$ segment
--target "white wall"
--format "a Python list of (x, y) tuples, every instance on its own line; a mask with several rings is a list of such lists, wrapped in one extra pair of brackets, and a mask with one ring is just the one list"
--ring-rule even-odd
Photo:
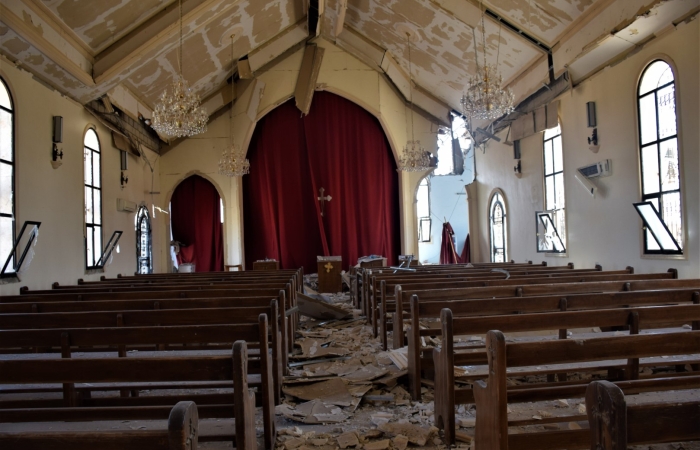
[[(241, 180), (228, 178), (217, 175), (217, 164), (224, 147), (227, 143), (229, 117), (227, 111), (211, 122), (206, 133), (191, 139), (185, 139), (162, 157), (162, 178), (161, 201), (166, 205), (175, 186), (190, 173), (198, 173), (207, 177), (216, 185), (224, 200), (226, 210), (225, 223), (225, 264), (242, 264), (244, 260)], [(316, 87), (342, 96), (358, 104), (377, 117), (385, 132), (394, 155), (401, 151), (407, 139), (407, 126), (410, 122), (402, 99), (380, 74), (332, 43), (320, 39), (315, 42), (325, 51)], [(251, 122), (247, 112), (252, 93), (252, 84), (248, 84), (239, 95), (233, 106), (235, 139), (238, 144), (247, 149), (254, 130), (255, 122), (277, 106), (292, 97), (301, 64), (304, 49), (300, 49), (256, 76), (266, 85), (259, 106), (254, 109), (256, 120)], [(417, 253), (417, 230), (415, 222), (415, 190), (423, 173), (401, 173), (399, 177), (402, 253)], [(431, 122), (419, 114), (413, 112), (416, 138), (421, 140), (426, 148), (435, 148), (436, 137), (431, 131)], [(162, 244), (159, 258), (163, 266), (168, 264), (167, 246)], [(163, 244), (168, 234), (168, 227), (163, 227), (156, 232)]]
[[(517, 262), (546, 260), (549, 265), (563, 265), (570, 261), (578, 267), (591, 267), (597, 263), (610, 270), (632, 265), (638, 272), (664, 271), (671, 267), (678, 268), (682, 277), (700, 277), (700, 186), (698, 182), (698, 170), (700, 166), (698, 125), (699, 121), (699, 21), (695, 20), (653, 40), (638, 52), (614, 66), (608, 68), (561, 96), (560, 117), (563, 137), (567, 219), (568, 254), (564, 257), (551, 256), (536, 252), (534, 211), (543, 209), (542, 133), (522, 140), (522, 178), (516, 178), (513, 173), (512, 147), (489, 141), (485, 154), (476, 152), (480, 238), (472, 244), (480, 246), (482, 258), (489, 258), (488, 201), (494, 188), (502, 188), (508, 203), (510, 257)], [(642, 70), (653, 58), (666, 54), (677, 67), (676, 74), (680, 141), (683, 163), (682, 188), (686, 242), (683, 258), (642, 256), (641, 231), (642, 223), (631, 204), (640, 200), (638, 142), (636, 110), (636, 87)], [(579, 186), (573, 175), (577, 167), (612, 158), (613, 176), (594, 180), (600, 190), (595, 200)], [(588, 150), (587, 138), (592, 130), (587, 128), (585, 102), (596, 101), (600, 150), (596, 155)]]
[[(83, 134), (89, 125), (94, 125), (100, 140), (103, 159), (102, 168), (104, 238), (105, 242), (115, 229), (124, 231), (120, 243), (120, 253), (115, 255), (112, 264), (106, 268), (103, 274), (113, 278), (117, 273), (133, 274), (136, 269), (135, 213), (116, 212), (116, 198), (123, 198), (138, 203), (151, 200), (145, 192), (151, 190), (150, 169), (144, 168), (146, 163), (129, 155), (128, 183), (124, 190), (120, 189), (120, 153), (112, 144), (111, 132), (80, 105), (47, 88), (33, 79), (32, 75), (16, 68), (5, 59), (0, 59), (0, 74), (9, 86), (15, 103), (16, 214), (17, 232), (25, 220), (42, 221), (35, 255), (29, 268), (20, 277), (21, 283), (0, 285), (0, 295), (17, 294), (20, 286), (27, 286), (31, 289), (48, 289), (55, 280), (62, 284), (75, 284), (79, 278), (95, 281), (101, 274), (86, 274), (84, 248)], [(58, 144), (64, 153), (62, 166), (57, 169), (51, 168), (52, 130), (52, 116), (63, 116), (63, 143)], [(148, 151), (150, 160), (156, 160), (156, 155)], [(156, 188), (160, 170), (156, 167)], [(159, 249), (154, 241), (154, 252)], [(7, 255), (2, 255), (3, 262)]]

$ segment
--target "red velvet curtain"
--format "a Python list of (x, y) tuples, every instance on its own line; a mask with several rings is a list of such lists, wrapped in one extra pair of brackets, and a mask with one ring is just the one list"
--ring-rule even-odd
[[(399, 237), (398, 180), (394, 159), (383, 131), (376, 118), (357, 105), (339, 96), (325, 92), (315, 92), (310, 114), (303, 118), (292, 100), (278, 107), (258, 123), (248, 151), (252, 173), (244, 178), (244, 215), (246, 264), (250, 267), (253, 261), (267, 257), (278, 259), (284, 268), (304, 267), (305, 273), (316, 273), (316, 255), (341, 255), (345, 268), (356, 263), (358, 257), (375, 253), (387, 257), (390, 264), (394, 264), (400, 249)], [(318, 199), (321, 186), (333, 200), (325, 203), (323, 217)]]
[(207, 180), (197, 175), (193, 175), (184, 180), (176, 187), (171, 200), (171, 219), (173, 239), (191, 248), (184, 252), (188, 255), (192, 254), (191, 261), (183, 261), (194, 263), (196, 272), (223, 271), (223, 241), (220, 204), (220, 197), (215, 187)]

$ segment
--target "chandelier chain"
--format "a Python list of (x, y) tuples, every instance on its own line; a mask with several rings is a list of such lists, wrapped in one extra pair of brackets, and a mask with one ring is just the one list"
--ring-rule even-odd
[(430, 169), (430, 153), (421, 146), (420, 141), (415, 139), (415, 133), (413, 108), (412, 69), (411, 40), (411, 34), (406, 32), (408, 50), (409, 68), (409, 108), (411, 132), (411, 139), (407, 141), (402, 154), (398, 160), (397, 171), (414, 172), (422, 172)]
[(411, 107), (410, 115), (411, 119), (411, 135), (412, 141), (415, 141), (414, 130), (414, 121), (412, 107), (413, 106), (412, 99), (412, 64), (411, 53), (410, 36), (407, 32), (408, 55), (409, 59), (409, 100)]
[(179, 49), (178, 53), (179, 73), (182, 77), (182, 70), (183, 62), (182, 55), (183, 39), (182, 22), (183, 24), (182, 13), (182, 0), (179, 0)]
[(233, 115), (233, 96), (235, 87), (234, 85), (233, 74), (235, 70), (235, 64), (233, 47), (234, 45), (235, 34), (231, 34), (231, 48), (230, 46), (232, 71), (231, 78), (231, 104), (229, 112), (229, 147), (224, 149), (219, 164), (219, 174), (228, 177), (240, 177), (249, 173), (250, 164), (248, 159), (245, 158), (245, 151), (238, 147), (235, 142)]

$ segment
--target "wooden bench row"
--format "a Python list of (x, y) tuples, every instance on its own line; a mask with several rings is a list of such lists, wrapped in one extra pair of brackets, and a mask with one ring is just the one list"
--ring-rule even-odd
[(586, 391), (586, 409), (590, 426), (590, 450), (627, 450), (629, 445), (636, 445), (700, 440), (700, 401), (666, 402), (659, 402), (631, 406), (627, 405), (623, 390), (613, 383), (603, 380), (590, 382)]
[[(674, 376), (638, 379), (639, 358), (673, 355), (696, 355), (700, 349), (700, 331), (677, 332), (652, 335), (638, 335), (531, 342), (507, 343), (502, 332), (493, 330), (487, 333), (485, 355), (489, 364), (486, 380), (477, 380), (472, 389), (454, 388), (454, 366), (473, 361), (473, 355), (455, 354), (451, 339), (444, 339), (442, 348), (434, 348), (435, 372), (435, 417), (437, 427), (444, 428), (446, 442), (455, 443), (455, 404), (476, 401), (476, 439), (480, 449), (531, 449), (586, 448), (590, 440), (588, 430), (564, 430), (510, 434), (507, 407), (508, 402), (531, 402), (584, 396), (587, 381), (554, 382), (508, 386), (507, 377), (510, 369), (521, 367), (533, 368), (527, 374), (543, 374), (552, 369), (540, 368), (552, 364), (572, 364), (593, 361), (604, 362), (594, 369), (611, 368), (611, 360), (626, 359), (623, 381), (616, 381), (624, 391), (635, 392), (700, 388), (700, 373), (695, 371), (686, 376)], [(449, 310), (444, 310), (443, 336), (449, 335), (452, 322)], [(566, 423), (581, 419), (577, 417), (563, 417), (556, 420)], [(679, 360), (669, 359), (655, 365), (675, 365)], [(632, 315), (639, 314), (637, 309)]]
[[(492, 329), (499, 329), (506, 332), (558, 330), (559, 339), (566, 339), (568, 329), (580, 326), (597, 326), (607, 327), (628, 325), (627, 318), (631, 308), (658, 305), (700, 305), (700, 286), (696, 289), (683, 289), (577, 294), (568, 295), (564, 294), (515, 298), (478, 299), (464, 301), (420, 302), (416, 294), (411, 299), (410, 326), (408, 330), (408, 375), (409, 391), (414, 400), (420, 400), (422, 372), (433, 371), (432, 348), (422, 346), (422, 338), (429, 336), (442, 336), (443, 340), (451, 337), (443, 335), (443, 328), (421, 329), (413, 324), (420, 324), (421, 319), (441, 317), (442, 309), (448, 309), (454, 317), (452, 325), (452, 336), (483, 334)], [(668, 309), (644, 309), (642, 325), (646, 327), (661, 325), (667, 317), (670, 322), (692, 318), (683, 316), (684, 308)], [(672, 317), (661, 314), (654, 316), (654, 311), (667, 311)], [(605, 310), (606, 317), (597, 317), (599, 310)], [(580, 314), (560, 314), (577, 310)], [(687, 311), (698, 311), (692, 307)]]
[[(201, 418), (235, 417), (235, 430), (225, 430), (219, 438), (232, 441), (237, 448), (257, 449), (255, 429), (255, 392), (248, 388), (248, 377), (252, 371), (263, 372), (264, 358), (257, 365), (248, 360), (246, 343), (238, 340), (233, 347), (233, 356), (179, 356), (159, 358), (99, 358), (8, 360), (0, 361), (0, 384), (85, 383), (173, 382), (210, 381), (228, 381), (234, 391), (209, 396), (188, 394), (122, 398), (116, 403), (108, 398), (93, 399), (94, 405), (86, 407), (50, 407), (33, 405), (29, 399), (27, 407), (19, 401), (6, 402), (0, 413), (0, 422), (35, 422), (63, 420), (74, 421), (119, 420), (156, 420), (165, 419), (174, 404), (196, 398), (198, 414)], [(28, 448), (23, 446), (40, 440), (41, 433), (32, 433), (21, 440), (11, 432), (0, 434), (0, 443), (5, 440), (16, 448)], [(267, 411), (263, 415), (264, 419), (266, 448), (272, 448), (275, 438), (273, 422)], [(153, 443), (148, 440), (133, 444), (139, 449)], [(193, 434), (187, 427), (187, 438)], [(70, 447), (71, 443), (65, 442), (66, 448)], [(154, 448), (164, 448), (162, 443)]]
[(584, 293), (599, 292), (611, 292), (631, 290), (644, 290), (662, 288), (700, 287), (700, 280), (675, 280), (675, 271), (660, 274), (628, 275), (621, 280), (609, 281), (597, 279), (585, 279), (571, 280), (567, 278), (547, 279), (534, 279), (522, 284), (520, 280), (504, 280), (501, 285), (487, 286), (470, 286), (470, 282), (459, 282), (449, 288), (439, 283), (436, 288), (427, 288), (425, 285), (396, 286), (394, 302), (385, 302), (380, 309), (380, 317), (379, 324), (383, 342), (388, 342), (389, 323), (387, 314), (392, 311), (396, 326), (391, 328), (397, 331), (393, 333), (393, 348), (399, 348), (405, 345), (405, 339), (403, 331), (403, 319), (410, 310), (410, 298), (414, 295), (418, 295), (421, 301), (428, 301), (461, 300), (483, 298), (510, 297), (522, 297), (540, 295)]
[[(198, 411), (195, 403), (190, 401), (180, 401), (170, 411), (166, 430), (137, 430), (103, 431), (90, 430), (84, 431), (46, 431), (40, 432), (10, 431), (0, 432), (0, 447), (6, 450), (43, 450), (49, 448), (56, 450), (91, 450), (98, 448), (105, 450), (122, 450), (126, 448), (133, 450), (196, 450), (198, 446)], [(252, 450), (256, 447), (247, 447)]]

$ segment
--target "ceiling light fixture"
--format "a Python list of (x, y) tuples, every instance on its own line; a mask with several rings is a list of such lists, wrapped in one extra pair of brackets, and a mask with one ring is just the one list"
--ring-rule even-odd
[(231, 101), (229, 131), (229, 147), (224, 149), (222, 156), (219, 162), (219, 174), (229, 177), (240, 177), (249, 173), (249, 160), (245, 158), (245, 152), (235, 144), (233, 116), (234, 82), (233, 75), (235, 68), (236, 61), (233, 56), (233, 46), (235, 34), (231, 34), (231, 57), (232, 65), (231, 88)]
[(482, 30), (483, 65), (479, 68), (476, 35), (472, 28), (475, 57), (475, 61), (477, 66), (476, 75), (469, 78), (466, 90), (460, 101), (464, 115), (470, 119), (481, 119), (492, 120), (513, 112), (514, 95), (509, 88), (501, 88), (502, 78), (498, 70), (498, 62), (500, 54), (500, 36), (501, 28), (499, 23), (498, 47), (496, 65), (486, 64), (486, 57), (485, 30), (484, 19), (485, 14), (483, 8), (481, 20)]
[(172, 138), (187, 137), (206, 132), (208, 117), (207, 113), (200, 105), (200, 98), (196, 93), (192, 92), (182, 73), (183, 62), (182, 57), (183, 40), (182, 33), (182, 0), (179, 1), (179, 52), (178, 56), (179, 72), (170, 89), (166, 89), (161, 95), (160, 102), (153, 111), (152, 126), (158, 133)]
[(415, 139), (414, 130), (412, 92), (412, 71), (411, 48), (411, 40), (418, 41), (418, 36), (416, 31), (408, 27), (401, 27), (401, 31), (405, 32), (408, 46), (409, 68), (409, 100), (410, 108), (409, 113), (411, 116), (411, 140), (408, 140), (398, 161), (398, 171), (411, 172), (422, 172), (431, 169), (430, 161), (430, 153), (422, 147), (420, 141)]

